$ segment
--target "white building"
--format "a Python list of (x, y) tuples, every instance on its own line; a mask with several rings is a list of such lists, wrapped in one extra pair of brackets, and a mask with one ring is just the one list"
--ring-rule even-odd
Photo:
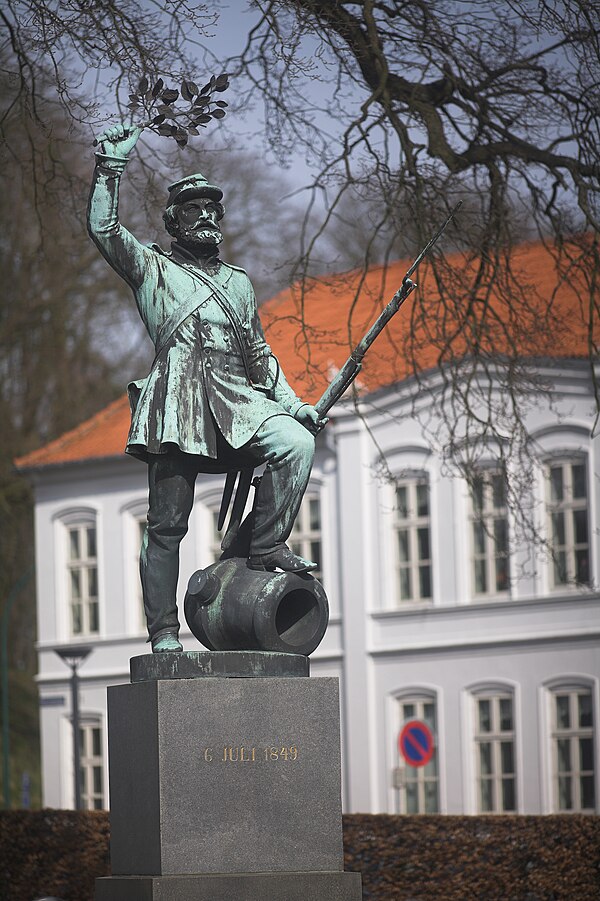
[[(563, 335), (554, 360), (539, 364), (553, 389), (525, 412), (538, 460), (529, 503), (556, 555), (553, 561), (533, 546), (508, 547), (515, 526), (506, 503), (504, 474), (490, 452), (472, 489), (430, 450), (421, 425), (410, 413), (416, 385), (411, 376), (392, 383), (385, 353), (374, 351), (375, 375), (366, 374), (361, 417), (345, 403), (318, 439), (315, 467), (293, 539), (310, 558), (320, 554), (322, 578), (330, 600), (331, 620), (324, 640), (311, 658), (312, 676), (339, 676), (341, 684), (345, 811), (350, 812), (514, 812), (530, 814), (573, 811), (600, 812), (599, 758), (600, 688), (600, 536), (600, 441), (592, 436), (594, 400), (590, 368)], [(85, 802), (91, 807), (107, 807), (106, 686), (128, 680), (129, 657), (148, 652), (137, 569), (140, 534), (146, 511), (146, 467), (122, 454), (128, 426), (128, 408), (124, 397), (77, 429), (17, 462), (35, 486), (39, 673), (44, 806), (73, 806), (72, 749), (68, 669), (53, 650), (70, 643), (94, 647), (81, 669), (82, 757)], [(214, 526), (224, 477), (199, 476), (189, 533), (182, 545), (181, 596), (190, 573), (213, 561), (219, 543)], [(425, 720), (435, 735), (435, 753), (426, 767), (406, 767), (398, 749), (399, 732), (412, 719)], [(279, 298), (267, 305), (264, 318), (274, 322), (271, 341), (292, 383), (297, 349), (276, 329), (281, 312), (290, 312), (292, 300)], [(342, 360), (348, 351), (331, 344), (321, 349), (322, 370)], [(305, 313), (331, 331), (321, 295)], [(182, 615), (184, 648), (200, 650)], [(375, 475), (383, 456), (396, 484)], [(432, 369), (427, 378), (433, 387), (440, 375)], [(338, 326), (345, 317), (336, 298)]]

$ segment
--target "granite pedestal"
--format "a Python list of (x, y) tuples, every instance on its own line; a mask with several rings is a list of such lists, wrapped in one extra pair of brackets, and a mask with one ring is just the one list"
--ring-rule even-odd
[[(337, 679), (300, 676), (240, 677), (203, 675), (196, 678), (181, 678), (181, 664), (173, 668), (174, 678), (159, 678), (170, 669), (165, 656), (161, 667), (131, 662), (137, 679), (146, 671), (155, 677), (108, 689), (112, 877), (96, 880), (96, 901), (259, 901), (361, 901), (360, 875), (343, 873), (340, 781), (339, 704)], [(269, 672), (264, 658), (254, 671)], [(274, 659), (272, 669), (280, 673), (282, 664)], [(222, 657), (216, 671), (223, 672)]]

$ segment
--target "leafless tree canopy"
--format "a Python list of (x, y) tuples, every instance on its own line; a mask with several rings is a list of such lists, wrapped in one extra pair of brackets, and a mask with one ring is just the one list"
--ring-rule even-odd
[[(533, 344), (536, 330), (550, 334), (557, 326), (552, 298), (543, 312), (531, 286), (523, 286), (513, 268), (513, 249), (523, 239), (540, 239), (551, 248), (560, 274), (578, 286), (592, 380), (598, 347), (599, 196), (600, 20), (597, 4), (584, 0), (263, 0), (237, 4), (256, 14), (242, 55), (226, 62), (211, 55), (210, 37), (219, 27), (220, 4), (214, 0), (6, 0), (0, 13), (4, 30), (0, 47), (2, 164), (25, 172), (27, 221), (22, 224), (42, 247), (51, 204), (59, 211), (70, 197), (70, 215), (83, 217), (82, 186), (89, 172), (76, 163), (88, 158), (92, 130), (109, 106), (123, 116), (129, 89), (141, 77), (179, 77), (228, 70), (236, 103), (228, 120), (236, 131), (236, 109), (263, 110), (269, 150), (285, 164), (303, 153), (316, 175), (299, 196), (306, 214), (297, 221), (302, 243), (292, 274), (299, 278), (415, 254), (460, 197), (464, 201), (459, 229), (449, 230), (443, 247), (464, 252), (465, 267), (458, 274), (438, 255), (431, 262), (441, 298), (434, 308), (424, 293), (417, 292), (405, 343), (397, 351), (416, 361), (423, 334), (436, 351), (445, 382), (434, 398), (445, 427), (430, 440), (452, 450), (467, 435), (475, 463), (479, 447), (495, 442), (501, 455), (522, 459), (530, 448), (522, 413), (525, 401), (546, 388), (519, 349)], [(49, 268), (35, 289), (35, 306), (4, 310), (4, 367), (15, 366), (14, 327), (34, 317), (43, 336), (44, 316), (52, 320), (54, 274)], [(81, 307), (80, 286), (95, 283), (95, 263), (84, 253), (78, 259), (80, 283), (64, 292), (64, 304)], [(74, 333), (64, 345), (67, 364), (96, 377), (105, 363), (92, 352), (84, 367), (73, 355), (78, 339)], [(6, 235), (2, 246), (12, 268), (20, 257)], [(249, 245), (246, 264), (251, 273), (261, 247)], [(52, 405), (50, 383), (58, 388), (58, 373), (39, 389)], [(499, 358), (488, 335), (501, 335), (505, 353)], [(57, 151), (61, 142), (76, 148), (71, 158)], [(502, 390), (490, 393), (488, 375)], [(25, 391), (25, 382), (15, 382), (11, 391)], [(61, 247), (64, 263), (73, 258)], [(503, 308), (492, 301), (501, 294)]]

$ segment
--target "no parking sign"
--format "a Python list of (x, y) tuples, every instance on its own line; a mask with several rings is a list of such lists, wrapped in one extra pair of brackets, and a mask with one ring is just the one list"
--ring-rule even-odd
[(408, 765), (415, 767), (425, 766), (432, 758), (434, 751), (434, 738), (431, 730), (425, 722), (418, 720), (411, 720), (405, 724), (400, 733), (398, 743), (400, 753)]

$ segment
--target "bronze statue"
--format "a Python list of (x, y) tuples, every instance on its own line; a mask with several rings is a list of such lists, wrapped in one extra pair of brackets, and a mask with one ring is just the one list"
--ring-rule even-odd
[(295, 396), (265, 340), (250, 279), (242, 269), (220, 260), (218, 249), (222, 236), (219, 223), (224, 215), (223, 192), (198, 173), (171, 184), (164, 219), (167, 230), (174, 239), (168, 252), (157, 245), (143, 246), (118, 220), (118, 198), (121, 176), (142, 129), (135, 126), (115, 125), (98, 137), (99, 149), (88, 211), (88, 232), (107, 261), (131, 287), (141, 317), (157, 351), (148, 377), (129, 385), (132, 418), (126, 452), (147, 462), (149, 479), (149, 512), (139, 561), (149, 636), (154, 652), (181, 650), (176, 599), (180, 543), (187, 530), (198, 472), (251, 471), (254, 466), (267, 464), (256, 493), (247, 562), (251, 569), (305, 574), (317, 565), (294, 554), (286, 544), (308, 482), (314, 455), (314, 434), (323, 423), (314, 407)]

